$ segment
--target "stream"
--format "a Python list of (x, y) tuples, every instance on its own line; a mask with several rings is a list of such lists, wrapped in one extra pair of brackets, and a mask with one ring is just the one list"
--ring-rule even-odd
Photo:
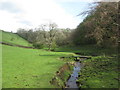
[(67, 82), (66, 85), (67, 88), (79, 88), (77, 85), (76, 81), (78, 77), (78, 73), (80, 72), (81, 67), (81, 63), (78, 61), (76, 61), (73, 69), (73, 72)]

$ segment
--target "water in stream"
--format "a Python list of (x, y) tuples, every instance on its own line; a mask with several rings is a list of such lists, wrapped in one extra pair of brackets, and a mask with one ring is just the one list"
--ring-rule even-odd
[(80, 72), (81, 64), (79, 61), (77, 62), (75, 62), (75, 64), (73, 72), (71, 75), (71, 76), (68, 80), (66, 84), (66, 87), (69, 88), (79, 88), (77, 85), (76, 81), (78, 77), (78, 73)]

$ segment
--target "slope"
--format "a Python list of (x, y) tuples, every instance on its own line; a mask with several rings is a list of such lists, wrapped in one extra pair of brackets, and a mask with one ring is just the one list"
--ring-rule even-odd
[[(13, 44), (13, 45), (32, 46), (30, 43), (16, 34), (14, 33), (11, 33), (11, 32), (5, 32), (5, 31), (0, 30), (0, 35), (1, 35), (2, 32), (2, 36), (0, 36), (0, 38), (2, 38), (2, 39), (0, 39), (0, 42), (9, 43), (9, 44)], [(2, 40), (2, 41), (1, 41)]]

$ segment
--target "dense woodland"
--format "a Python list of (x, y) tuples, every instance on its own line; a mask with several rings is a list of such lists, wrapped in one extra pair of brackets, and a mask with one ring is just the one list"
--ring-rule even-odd
[(57, 24), (53, 23), (45, 24), (41, 25), (37, 28), (28, 30), (22, 29), (20, 29), (17, 31), (18, 35), (19, 35), (30, 42), (33, 43), (34, 46), (38, 48), (48, 47), (50, 49), (48, 50), (53, 50), (58, 46), (70, 45), (71, 46), (76, 45), (80, 45), (93, 44), (99, 47), (105, 48), (108, 47), (116, 47), (118, 44), (119, 31), (118, 28), (118, 14), (119, 16), (118, 9), (118, 3), (116, 2), (113, 3), (109, 2), (96, 2), (98, 3), (93, 3), (89, 9), (89, 10), (82, 13), (79, 15), (87, 15), (83, 22), (78, 25), (76, 29), (72, 30), (68, 28), (67, 29), (63, 29), (57, 28)]

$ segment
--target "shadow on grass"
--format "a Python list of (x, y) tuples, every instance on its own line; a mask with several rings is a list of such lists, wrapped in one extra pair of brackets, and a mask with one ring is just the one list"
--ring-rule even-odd
[(73, 47), (75, 46), (71, 47), (67, 46), (69, 47), (60, 47), (56, 48), (55, 52), (70, 52), (80, 55), (88, 55), (92, 56), (105, 55), (114, 55), (118, 53), (117, 48), (101, 48), (94, 45), (81, 45), (83, 46), (79, 46)]

